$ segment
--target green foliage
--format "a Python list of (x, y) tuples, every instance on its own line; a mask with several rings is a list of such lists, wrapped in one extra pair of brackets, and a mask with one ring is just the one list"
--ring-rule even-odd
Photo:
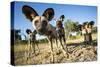
[(78, 33), (79, 29), (79, 25), (78, 27), (79, 23), (77, 22), (75, 22), (69, 19), (64, 23), (65, 33), (68, 38), (70, 33), (70, 32), (74, 32), (77, 31)]
[(97, 27), (93, 27), (93, 28), (92, 32), (95, 33), (97, 33)]
[(72, 40), (81, 38), (81, 36), (79, 35), (74, 36), (70, 35), (69, 38), (69, 40)]
[(20, 30), (14, 30), (14, 34), (15, 40), (21, 40), (21, 35), (18, 34), (22, 31)]
[(40, 43), (48, 43), (48, 42), (47, 38), (43, 39), (37, 41)]
[(76, 39), (76, 36), (70, 36), (70, 38), (71, 40)]

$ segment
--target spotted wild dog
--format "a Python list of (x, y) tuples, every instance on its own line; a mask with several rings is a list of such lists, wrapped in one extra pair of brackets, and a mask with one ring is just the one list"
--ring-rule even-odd
[[(47, 8), (42, 15), (43, 16), (39, 16), (37, 12), (31, 7), (26, 5), (25, 4), (22, 8), (22, 11), (23, 13), (26, 17), (28, 19), (31, 21), (34, 28), (38, 34), (47, 36), (48, 39), (50, 43), (51, 47), (51, 56), (52, 56), (51, 60), (54, 64), (54, 52), (53, 47), (54, 49), (53, 45), (53, 41), (54, 39), (57, 40), (57, 35), (56, 28), (50, 24), (50, 22), (53, 18), (55, 13), (54, 14), (54, 9), (52, 8)], [(64, 48), (62, 50), (65, 56), (67, 54), (66, 50), (65, 50), (63, 45), (60, 45)]]

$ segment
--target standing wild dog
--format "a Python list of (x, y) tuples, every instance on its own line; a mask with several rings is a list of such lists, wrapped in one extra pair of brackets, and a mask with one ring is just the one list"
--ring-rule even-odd
[(87, 44), (91, 44), (92, 42), (92, 30), (94, 23), (95, 22), (88, 22), (90, 23), (86, 22), (85, 23), (84, 22), (82, 26), (81, 24), (81, 29), (82, 33), (84, 36), (84, 43)]
[(37, 45), (36, 34), (37, 34), (35, 30), (34, 31), (33, 33), (30, 29), (27, 29), (26, 32), (28, 35), (28, 41), (29, 47), (29, 51), (33, 51), (32, 52), (34, 51), (34, 55), (36, 52), (35, 50), (36, 48), (35, 49), (36, 45), (40, 53), (40, 50), (38, 44)]
[[(54, 55), (53, 51), (54, 53), (53, 48), (53, 39), (56, 39), (57, 41), (57, 33), (55, 27), (54, 27), (48, 22), (51, 21), (53, 19), (54, 15), (54, 9), (52, 8), (47, 8), (44, 12), (42, 16), (39, 16), (35, 10), (31, 7), (26, 5), (25, 4), (22, 8), (22, 11), (23, 13), (26, 17), (28, 19), (31, 21), (34, 28), (37, 32), (38, 34), (47, 36), (48, 39), (51, 45), (51, 52), (52, 58), (52, 62), (54, 62)], [(62, 44), (64, 55), (68, 53), (65, 51), (65, 50), (63, 45)]]
[(82, 26), (81, 24), (81, 32), (84, 38), (84, 42), (85, 46), (89, 41), (89, 38), (87, 28), (87, 22), (85, 22), (85, 24), (84, 22)]
[(94, 23), (94, 21), (89, 21), (91, 22), (88, 22), (85, 26), (87, 34), (87, 44), (92, 44), (92, 31)]
[(84, 43), (88, 42), (87, 41), (86, 37), (87, 33), (85, 26), (85, 24), (84, 24), (82, 25), (81, 26), (81, 32), (84, 38)]
[(63, 45), (62, 42), (63, 40), (64, 44), (66, 44), (65, 35), (63, 24), (63, 23), (65, 16), (63, 15), (62, 14), (58, 20), (57, 20), (56, 24), (56, 28), (58, 37), (61, 44), (62, 45)]

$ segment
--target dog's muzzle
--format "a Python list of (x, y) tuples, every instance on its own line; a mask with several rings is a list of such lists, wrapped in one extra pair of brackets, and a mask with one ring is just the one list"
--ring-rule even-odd
[(46, 31), (47, 27), (47, 22), (42, 22), (42, 23), (38, 28), (38, 32), (40, 35), (44, 35)]
[(44, 28), (40, 29), (39, 28), (38, 32), (40, 35), (44, 35), (46, 31), (46, 29)]

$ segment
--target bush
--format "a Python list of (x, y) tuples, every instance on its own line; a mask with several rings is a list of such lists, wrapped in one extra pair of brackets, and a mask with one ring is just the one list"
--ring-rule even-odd
[(70, 36), (70, 40), (71, 38), (72, 40), (77, 38), (75, 37), (77, 36)]
[(39, 43), (48, 43), (48, 41), (45, 37), (45, 39), (38, 40)]

